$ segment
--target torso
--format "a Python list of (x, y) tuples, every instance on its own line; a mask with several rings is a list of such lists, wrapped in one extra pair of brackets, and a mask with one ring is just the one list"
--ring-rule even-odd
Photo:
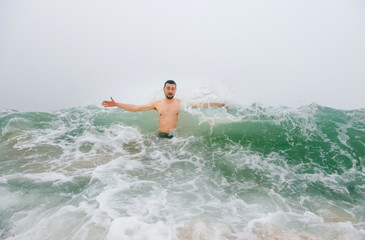
[(164, 99), (155, 103), (155, 108), (159, 115), (159, 130), (160, 132), (169, 133), (174, 130), (177, 126), (178, 117), (179, 113), (179, 108), (181, 100), (175, 98), (171, 100)]

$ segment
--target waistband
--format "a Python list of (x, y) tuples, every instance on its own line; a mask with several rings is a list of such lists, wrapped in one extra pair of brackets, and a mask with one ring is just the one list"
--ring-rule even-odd
[(170, 139), (173, 138), (173, 135), (167, 134), (169, 133), (159, 132), (158, 135), (158, 137), (162, 138), (166, 138)]

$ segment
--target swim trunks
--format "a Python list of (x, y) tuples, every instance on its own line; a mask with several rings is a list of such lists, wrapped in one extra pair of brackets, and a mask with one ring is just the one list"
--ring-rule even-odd
[(159, 132), (158, 135), (160, 138), (166, 138), (170, 139), (173, 138), (173, 135), (167, 134), (169, 133)]

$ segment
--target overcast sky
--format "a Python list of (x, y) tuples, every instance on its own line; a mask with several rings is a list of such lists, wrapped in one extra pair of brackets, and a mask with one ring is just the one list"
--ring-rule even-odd
[(120, 102), (141, 104), (162, 97), (162, 85), (166, 79), (175, 79), (178, 84), (177, 97), (183, 98), (216, 97), (220, 100), (243, 105), (248, 105), (255, 102), (266, 105), (300, 106), (315, 103), (326, 106), (349, 109), (354, 108), (365, 108), (365, 1), (361, 0), (213, 0), (6, 0), (0, 0), (0, 110), (11, 109), (26, 111), (45, 111), (89, 104), (101, 105), (101, 101), (112, 96)]

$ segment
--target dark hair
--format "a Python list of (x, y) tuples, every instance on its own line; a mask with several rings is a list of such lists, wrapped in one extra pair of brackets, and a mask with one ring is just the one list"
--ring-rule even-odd
[(164, 85), (165, 88), (166, 84), (175, 84), (173, 85), (177, 86), (174, 80), (167, 80)]

